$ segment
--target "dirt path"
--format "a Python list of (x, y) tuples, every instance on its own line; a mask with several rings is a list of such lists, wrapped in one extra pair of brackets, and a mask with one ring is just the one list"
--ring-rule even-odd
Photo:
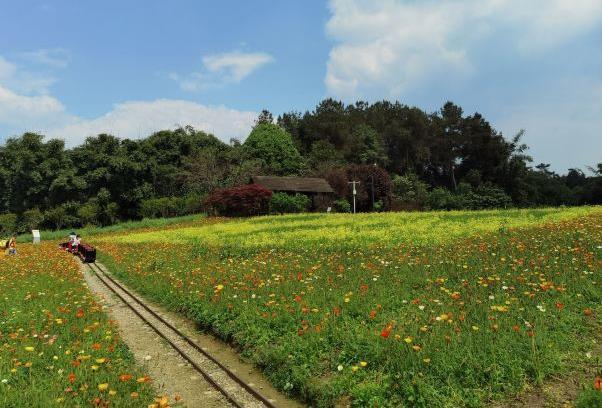
[[(132, 352), (137, 362), (144, 366), (151, 377), (158, 393), (169, 397), (170, 401), (174, 401), (176, 395), (181, 398), (180, 404), (189, 407), (225, 407), (229, 405), (223, 396), (215, 389), (159, 336), (147, 326), (102, 283), (94, 275), (87, 266), (81, 266), (86, 281), (91, 291), (97, 294), (113, 320), (117, 322), (121, 336)], [(277, 407), (296, 408), (304, 406), (287, 398), (271, 386), (258, 370), (240, 359), (237, 353), (228, 346), (211, 336), (199, 333), (194, 323), (175, 314), (166, 311), (151, 302), (147, 302), (148, 306), (200, 345), (245, 381), (261, 392), (266, 397), (273, 401)]]

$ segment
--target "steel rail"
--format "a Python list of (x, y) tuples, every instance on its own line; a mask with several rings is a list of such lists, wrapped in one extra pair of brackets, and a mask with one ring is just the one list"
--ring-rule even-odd
[[(223, 371), (231, 379), (268, 408), (276, 408), (276, 406), (265, 397), (251, 387), (235, 374), (197, 344), (150, 308), (136, 296), (106, 273), (95, 263), (87, 263), (88, 267), (95, 273), (99, 280), (126, 304), (144, 323), (150, 327), (161, 337), (188, 362), (216, 389), (232, 404), (238, 408), (244, 407), (227, 391), (219, 384), (202, 368), (196, 363), (179, 347), (175, 344), (162, 332), (146, 318), (129, 302), (106, 281), (108, 280), (117, 287), (138, 304), (152, 316), (166, 326), (191, 347), (208, 359)], [(95, 268), (91, 268), (93, 264)]]

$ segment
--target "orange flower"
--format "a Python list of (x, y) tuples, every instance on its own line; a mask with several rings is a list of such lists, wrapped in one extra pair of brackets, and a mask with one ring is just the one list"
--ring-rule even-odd
[(123, 374), (119, 376), (119, 380), (122, 382), (126, 382), (131, 380), (132, 379), (132, 375), (130, 374)]
[(68, 379), (70, 383), (74, 383), (76, 378), (75, 374), (74, 373), (70, 373), (68, 376)]
[(370, 314), (370, 318), (373, 319), (376, 317), (377, 312), (375, 310), (371, 310)]
[(594, 381), (594, 388), (595, 390), (600, 391), (602, 388), (602, 378), (600, 377), (596, 377)]
[(100, 350), (101, 348), (101, 344), (97, 343), (93, 343), (92, 346), (93, 349), (96, 350)]
[(586, 316), (590, 316), (592, 314), (592, 310), (590, 308), (586, 308), (585, 310), (584, 308), (584, 313)]
[(559, 302), (558, 301), (555, 305), (558, 310), (562, 310), (564, 308), (564, 304)]
[(333, 310), (333, 314), (336, 316), (340, 316), (341, 312), (341, 309), (338, 307), (334, 307)]
[(519, 332), (520, 331), (520, 327), (519, 325), (515, 325), (511, 328), (516, 332)]
[(136, 392), (131, 392), (130, 397), (133, 398), (138, 398), (139, 394)]
[(77, 314), (76, 312), (76, 317), (78, 318), (82, 318), (84, 315), (84, 311), (82, 309), (78, 309)]

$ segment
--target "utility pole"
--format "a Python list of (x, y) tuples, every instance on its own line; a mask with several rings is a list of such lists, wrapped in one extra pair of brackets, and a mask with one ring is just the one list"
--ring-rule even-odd
[(353, 187), (352, 193), (353, 191), (353, 212), (355, 215), (356, 211), (356, 196), (357, 192), (356, 188), (356, 184), (358, 185), (361, 183), (358, 181), (351, 181), (353, 182), (348, 182), (348, 184), (352, 184), (352, 189)]

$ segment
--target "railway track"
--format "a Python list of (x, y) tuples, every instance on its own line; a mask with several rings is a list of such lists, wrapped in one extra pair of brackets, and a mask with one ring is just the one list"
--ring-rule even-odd
[(158, 314), (142, 300), (114, 279), (95, 263), (86, 264), (100, 282), (119, 298), (139, 319), (161, 337), (214, 388), (220, 393), (231, 406), (239, 408), (261, 407), (270, 408), (276, 408), (272, 401), (262, 395), (220, 362), (195, 342)]

